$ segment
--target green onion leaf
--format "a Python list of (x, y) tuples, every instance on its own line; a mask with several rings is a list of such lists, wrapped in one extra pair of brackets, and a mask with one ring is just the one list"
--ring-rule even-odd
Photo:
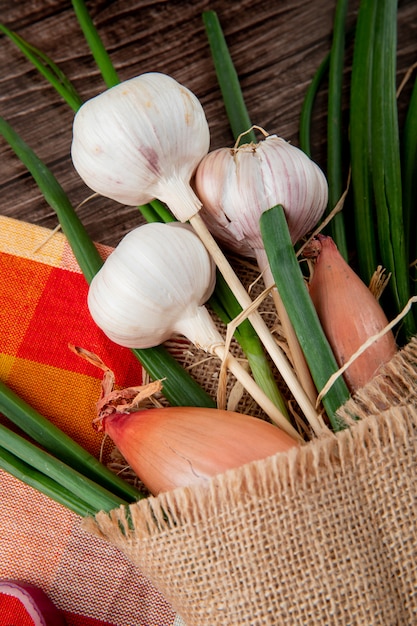
[(311, 128), (313, 111), (314, 105), (319, 88), (322, 83), (324, 78), (328, 71), (330, 60), (330, 54), (327, 54), (317, 69), (307, 90), (302, 105), (299, 126), (299, 144), (301, 149), (312, 159), (311, 140)]
[(102, 75), (104, 82), (108, 88), (112, 87), (120, 82), (116, 71), (111, 61), (108, 53), (96, 29), (83, 0), (72, 0), (72, 4), (77, 18), (93, 56), (96, 63)]
[(374, 202), (370, 164), (370, 141), (372, 89), (373, 40), (375, 25), (375, 16), (377, 4), (374, 0), (362, 0), (360, 5), (355, 35), (350, 96), (350, 138), (352, 187), (354, 208), (356, 252), (359, 266), (359, 272), (363, 281), (368, 284), (378, 265), (375, 226)]
[[(401, 166), (396, 89), (397, 17), (397, 0), (378, 0), (375, 21), (372, 70), (371, 135), (371, 168), (375, 199), (377, 222), (377, 231), (382, 262), (384, 266), (392, 275), (389, 287), (398, 314), (407, 303), (410, 297), (409, 269), (406, 251), (402, 198)], [(410, 338), (416, 331), (412, 314), (408, 314), (403, 320), (406, 335)]]
[(256, 142), (256, 134), (252, 131), (246, 133), (252, 126), (250, 118), (244, 101), (238, 76), (236, 71), (219, 21), (217, 15), (214, 11), (205, 11), (203, 14), (203, 19), (220, 88), (233, 135), (237, 141), (237, 139), (241, 133), (245, 132), (245, 136), (241, 138), (243, 143)]
[(0, 435), (1, 447), (43, 474), (53, 479), (65, 489), (69, 491), (82, 500), (89, 503), (94, 511), (109, 511), (116, 507), (129, 502), (118, 497), (72, 468), (6, 427), (0, 424)]
[[(328, 213), (332, 211), (342, 196), (343, 191), (342, 144), (342, 98), (343, 76), (345, 44), (345, 24), (348, 5), (348, 0), (337, 0), (333, 29), (333, 38), (330, 56), (327, 125), (327, 177), (329, 188)], [(334, 216), (329, 225), (332, 237), (335, 242), (342, 257), (347, 261), (348, 255), (343, 211)]]
[(83, 517), (92, 516), (97, 512), (91, 504), (76, 496), (69, 490), (65, 488), (53, 479), (40, 472), (27, 463), (8, 451), (0, 445), (0, 468), (40, 492), (77, 514)]
[[(403, 131), (402, 162), (403, 190), (404, 227), (405, 233), (409, 233), (409, 242), (406, 241), (409, 262), (415, 266), (417, 259), (417, 215), (416, 211), (417, 201), (417, 79), (414, 84), (408, 107)], [(414, 281), (414, 294), (417, 294), (417, 281)]]
[[(305, 284), (304, 280), (291, 240), (284, 212), (282, 206), (277, 206), (261, 214), (260, 224), (263, 241), (273, 276), (278, 290), (293, 326), (304, 354), (314, 382), (318, 390), (322, 390), (332, 375), (339, 369), (331, 348), (323, 331), (315, 309)], [(339, 377), (332, 386), (322, 400), (332, 427), (336, 431), (344, 427), (342, 420), (337, 416), (336, 411), (350, 396), (349, 392), (344, 382), (343, 378)]]
[(63, 98), (71, 108), (76, 112), (81, 105), (82, 100), (73, 85), (57, 65), (43, 52), (25, 40), (18, 34), (10, 30), (5, 26), (0, 23), (0, 30), (9, 37), (38, 70), (50, 83)]
[(5, 383), (0, 380), (0, 411), (32, 439), (42, 446), (46, 450), (73, 468), (120, 497), (130, 501), (135, 501), (141, 497), (140, 492), (134, 487), (112, 472), (72, 439), (13, 392)]

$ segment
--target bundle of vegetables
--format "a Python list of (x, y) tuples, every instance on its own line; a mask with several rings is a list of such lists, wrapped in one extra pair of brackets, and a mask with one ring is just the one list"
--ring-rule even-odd
[[(329, 60), (322, 65), (306, 98), (301, 125), (301, 151), (273, 134), (257, 142), (216, 15), (207, 11), (204, 18), (222, 92), (236, 139), (235, 147), (209, 153), (209, 130), (202, 106), (194, 94), (165, 74), (148, 73), (120, 83), (82, 1), (74, 0), (74, 8), (109, 89), (84, 104), (69, 81), (44, 56), (14, 33), (2, 28), (57, 88), (76, 113), (71, 156), (78, 173), (93, 190), (123, 204), (138, 205), (147, 222), (189, 222), (189, 224), (144, 224), (126, 236), (104, 264), (56, 179), (4, 119), (0, 121), (0, 131), (31, 172), (57, 216), (90, 287), (88, 304), (93, 318), (112, 340), (133, 350), (154, 380), (163, 380), (163, 393), (172, 407), (137, 411), (137, 404), (109, 404), (99, 414), (99, 429), (107, 432), (152, 493), (204, 479), (226, 469), (294, 447), (303, 439), (292, 421), (268, 361), (273, 362), (295, 400), (308, 435), (344, 428), (336, 412), (358, 386), (367, 382), (397, 349), (385, 312), (366, 286), (380, 259), (391, 274), (391, 296), (397, 314), (412, 300), (408, 265), (416, 251), (403, 240), (412, 220), (413, 176), (417, 142), (414, 138), (415, 96), (410, 103), (404, 152), (404, 204), (401, 195), (400, 152), (395, 104), (395, 2), (362, 0), (357, 24), (351, 91), (351, 165), (357, 237), (356, 242), (361, 278), (342, 259), (330, 238), (320, 235), (311, 241), (306, 257), (318, 257), (311, 276), (303, 275), (295, 249), (321, 220), (327, 204), (330, 215), (317, 229), (332, 226), (335, 242), (346, 257), (347, 236), (340, 213), (329, 220), (342, 193), (341, 126), (340, 118), (346, 0), (337, 2), (333, 44)], [(0, 410), (22, 428), (42, 449), (2, 427), (1, 466), (83, 515), (138, 499), (141, 494), (95, 463), (1, 383)], [(160, 345), (176, 331), (221, 360), (244, 385), (274, 424), (220, 408)], [(223, 251), (227, 247), (255, 257), (274, 298), (289, 350), (288, 358), (275, 340)], [(309, 128), (315, 92), (329, 64), (329, 191), (323, 173), (310, 158)], [(235, 335), (244, 350), (254, 379), (229, 352), (228, 344), (214, 324), (204, 305), (207, 299), (226, 324), (239, 320)], [(415, 331), (415, 318), (410, 312), (404, 318), (405, 340)], [(374, 220), (380, 243), (375, 243)]]

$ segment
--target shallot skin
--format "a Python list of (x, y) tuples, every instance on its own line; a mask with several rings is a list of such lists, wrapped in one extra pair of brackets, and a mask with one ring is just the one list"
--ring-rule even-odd
[(152, 494), (156, 495), (173, 489), (207, 481), (215, 475), (240, 466), (251, 461), (262, 459), (280, 452), (284, 452), (300, 444), (283, 431), (269, 423), (258, 418), (225, 410), (190, 407), (167, 407), (143, 410), (132, 413), (115, 413), (103, 418), (103, 429), (113, 441), (129, 465)]
[[(388, 320), (381, 306), (365, 284), (342, 257), (331, 237), (319, 235), (313, 243), (312, 247), (317, 258), (312, 279), (309, 286), (309, 291), (325, 334), (333, 350), (338, 366), (342, 367), (367, 339), (378, 333), (388, 324)], [(391, 359), (398, 350), (393, 333), (388, 331), (351, 364), (344, 374), (346, 384), (352, 393), (362, 387), (376, 375), (380, 367)]]

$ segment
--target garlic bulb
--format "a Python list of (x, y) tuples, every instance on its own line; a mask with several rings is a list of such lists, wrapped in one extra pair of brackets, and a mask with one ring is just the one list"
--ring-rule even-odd
[(88, 305), (92, 318), (108, 337), (116, 343), (131, 348), (147, 348), (157, 346), (177, 333), (185, 336), (198, 347), (220, 358), (272, 420), (289, 434), (297, 438), (298, 434), (283, 414), (258, 386), (236, 358), (227, 353), (224, 342), (204, 304), (213, 292), (215, 281), (215, 266), (203, 243), (188, 225), (177, 222), (145, 224), (128, 233), (107, 259), (90, 284), (88, 295)]
[(214, 343), (223, 342), (206, 309), (202, 306), (213, 292), (215, 281), (215, 267), (201, 241), (188, 227), (177, 222), (167, 224), (157, 223), (145, 224), (128, 233), (110, 255), (92, 281), (88, 292), (88, 306), (93, 319), (106, 335), (116, 343), (131, 348), (149, 348), (160, 344), (178, 333), (186, 336), (198, 346), (208, 351)]
[(250, 143), (232, 149), (222, 148), (209, 153), (202, 159), (196, 171), (195, 184), (196, 191), (203, 204), (201, 214), (216, 238), (238, 253), (256, 257), (256, 250), (262, 249), (263, 245), (259, 227), (259, 219), (263, 212), (279, 204), (283, 205), (292, 241), (295, 243), (315, 226), (326, 208), (328, 197), (328, 186), (323, 172), (305, 153), (276, 135), (270, 135), (256, 144)]
[(147, 73), (118, 84), (83, 104), (75, 116), (73, 125), (72, 158), (76, 170), (87, 185), (96, 192), (124, 204), (133, 206), (145, 204), (156, 198), (166, 203), (179, 221), (186, 221), (200, 209), (201, 203), (190, 187), (189, 182), (199, 162), (208, 151), (210, 138), (208, 124), (201, 104), (193, 93), (169, 76), (159, 73)]
[[(328, 186), (324, 175), (318, 166), (303, 152), (276, 135), (269, 135), (257, 144), (249, 143), (232, 149), (222, 148), (208, 154), (199, 164), (195, 178), (195, 188), (204, 205), (200, 214), (215, 238), (229, 248), (242, 255), (255, 258), (267, 288), (275, 285), (264, 248), (259, 225), (259, 221), (263, 212), (279, 204), (283, 206), (293, 244), (302, 237), (316, 225), (326, 208), (328, 197)], [(272, 293), (280, 322), (289, 347), (289, 356), (298, 378), (314, 405), (317, 393), (300, 346), (278, 292), (275, 288)]]

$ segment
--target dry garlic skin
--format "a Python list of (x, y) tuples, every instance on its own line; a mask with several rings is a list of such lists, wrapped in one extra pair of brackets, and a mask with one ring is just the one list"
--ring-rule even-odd
[(246, 144), (233, 149), (223, 148), (209, 153), (201, 162), (196, 170), (195, 187), (204, 207), (202, 215), (209, 225), (214, 235), (238, 251), (244, 253), (247, 246), (257, 249), (264, 247), (259, 227), (259, 220), (262, 213), (278, 204), (283, 205), (292, 240), (296, 242), (314, 227), (322, 216), (328, 202), (328, 188), (326, 179), (322, 171), (306, 154), (283, 139), (271, 134), (257, 144)]
[(147, 73), (120, 83), (86, 102), (75, 115), (73, 126), (73, 138), (71, 152), (74, 167), (87, 185), (96, 192), (124, 204), (133, 206), (144, 204), (156, 198), (163, 199), (164, 185), (171, 184), (177, 180), (189, 180), (202, 157), (207, 153), (209, 146), (209, 129), (202, 106), (194, 94), (169, 76), (159, 73)]

